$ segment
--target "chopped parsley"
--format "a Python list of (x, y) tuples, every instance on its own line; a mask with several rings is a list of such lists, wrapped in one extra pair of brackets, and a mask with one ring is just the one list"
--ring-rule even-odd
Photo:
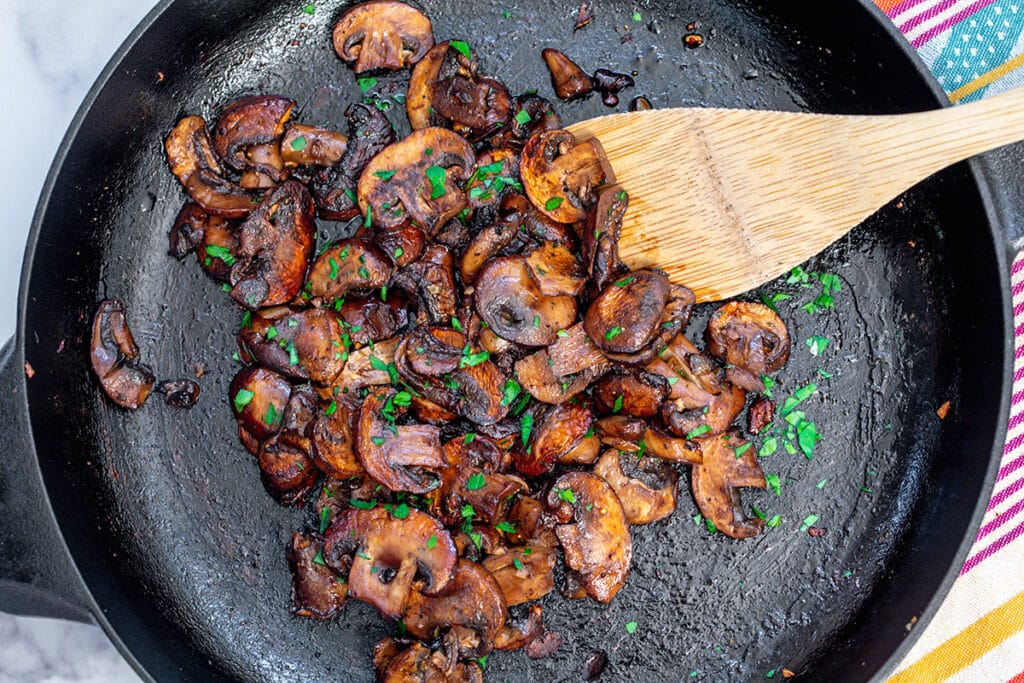
[(638, 622), (634, 621), (626, 623), (625, 628), (626, 632), (631, 635), (635, 633), (638, 627)]
[(326, 563), (324, 559), (322, 554), (322, 550), (318, 550), (317, 554), (314, 556), (313, 561), (315, 563), (326, 567)]
[(824, 352), (830, 341), (827, 337), (816, 335), (805, 340), (805, 344), (809, 347), (810, 351), (813, 356), (819, 356)]
[(394, 518), (400, 520), (405, 519), (409, 516), (410, 512), (410, 508), (407, 504), (403, 502), (395, 506), (391, 513)]
[(577, 503), (577, 499), (572, 489), (570, 488), (557, 490), (558, 496), (563, 501), (573, 504)]
[(206, 252), (210, 257), (219, 259), (224, 262), (225, 265), (230, 266), (234, 265), (236, 261), (236, 258), (228, 248), (218, 245), (208, 245), (206, 248)]
[(468, 59), (472, 59), (470, 47), (467, 42), (455, 40), (451, 40), (449, 43), (450, 47), (455, 49)]
[(367, 510), (375, 508), (377, 504), (377, 500), (364, 501), (356, 499), (352, 499), (350, 503), (353, 508)]
[(291, 141), (290, 146), (292, 150), (296, 151), (300, 151), (304, 150), (307, 146), (307, 140), (305, 136), (300, 135), (300, 136)]
[(495, 525), (495, 528), (500, 531), (507, 533), (515, 533), (516, 529), (515, 525), (507, 521), (502, 521)]
[(614, 402), (613, 409), (613, 413), (619, 413), (623, 406), (624, 398), (624, 394), (619, 394), (616, 398)]
[(311, 16), (315, 14), (316, 9), (314, 3), (308, 3), (302, 7), (302, 11), (307, 14)]
[(373, 175), (382, 180), (388, 180), (392, 178), (397, 172), (396, 170), (383, 170), (379, 171), (375, 171)]
[(623, 288), (635, 280), (635, 275), (631, 275), (624, 278), (614, 283), (616, 287)]
[(367, 77), (358, 79), (358, 84), (362, 93), (366, 93), (370, 90), (377, 85), (377, 79), (373, 77)]
[(255, 396), (254, 392), (246, 389), (240, 389), (236, 394), (233, 400), (233, 402), (236, 412), (241, 413), (244, 408), (249, 405)]
[(437, 535), (432, 535), (428, 540), (426, 544), (427, 548), (432, 549), (436, 547), (437, 543)]
[(818, 515), (814, 514), (811, 514), (804, 519), (801, 525), (800, 530), (801, 532), (806, 531), (816, 523), (820, 519)]
[(445, 184), (447, 176), (444, 168), (435, 165), (427, 168), (425, 173), (431, 185), (430, 199), (436, 199), (445, 195), (446, 191)]
[(546, 201), (545, 206), (546, 211), (553, 211), (557, 209), (561, 206), (565, 199), (561, 197), (552, 197)]
[(511, 405), (521, 393), (522, 389), (518, 382), (514, 379), (510, 378), (505, 383), (503, 390), (503, 396), (500, 405), (503, 406)]
[(707, 424), (703, 424), (688, 432), (685, 438), (690, 439), (695, 438), (713, 431), (711, 427)]
[(605, 339), (610, 341), (622, 333), (623, 330), (621, 326), (615, 326), (608, 330), (605, 334)]
[(521, 125), (525, 125), (531, 121), (532, 119), (531, 115), (525, 110), (520, 110), (515, 116), (516, 122)]
[(772, 490), (777, 496), (781, 496), (781, 492), (780, 489), (781, 483), (779, 475), (775, 474), (766, 474), (765, 477), (768, 488)]
[(521, 432), (521, 439), (524, 446), (528, 444), (532, 430), (534, 421), (532, 413), (524, 413), (520, 420)]
[(329, 525), (330, 521), (331, 512), (330, 508), (325, 506), (321, 511), (320, 520), (320, 533), (324, 533), (327, 529)]
[(465, 485), (467, 490), (473, 491), (482, 489), (486, 484), (486, 479), (484, 474), (478, 472), (471, 475), (467, 480)]

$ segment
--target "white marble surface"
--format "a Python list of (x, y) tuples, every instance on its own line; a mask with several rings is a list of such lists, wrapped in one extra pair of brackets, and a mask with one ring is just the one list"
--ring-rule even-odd
[[(122, 41), (156, 2), (151, 0), (0, 0), (0, 89), (7, 104), (0, 108), (0, 130), (8, 131), (6, 145), (17, 165), (7, 169), (0, 184), (0, 206), (4, 207), (0, 233), (3, 238), (0, 259), (0, 334), (4, 341), (15, 332), (16, 302), (24, 246), (36, 202), (51, 161), (66, 129), (91, 84)], [(139, 680), (98, 627), (43, 619), (20, 618), (0, 613), (0, 683), (56, 683), (65, 681), (115, 683)]]

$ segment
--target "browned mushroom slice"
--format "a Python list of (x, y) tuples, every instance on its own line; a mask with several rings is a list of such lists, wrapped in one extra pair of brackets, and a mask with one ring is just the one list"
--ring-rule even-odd
[(459, 73), (451, 77), (434, 83), (432, 89), (432, 102), (436, 112), (449, 121), (454, 131), (473, 141), (477, 141), (505, 126), (511, 113), (511, 99), (507, 89), (500, 81), (492, 78), (467, 78)]
[(496, 149), (481, 153), (477, 158), (477, 167), (465, 187), (470, 207), (474, 210), (496, 204), (506, 192), (523, 189), (519, 181), (519, 169), (518, 156), (512, 149)]
[(563, 245), (549, 242), (545, 242), (543, 246), (534, 250), (526, 257), (530, 271), (542, 294), (549, 296), (569, 295), (576, 296), (582, 291), (586, 283), (586, 275), (575, 255)]
[(311, 186), (320, 218), (343, 221), (352, 219), (360, 214), (356, 191), (360, 175), (372, 158), (395, 140), (395, 132), (390, 122), (378, 108), (355, 102), (344, 111), (348, 121), (348, 142), (344, 153), (339, 161), (331, 167), (323, 169), (314, 176)]
[(372, 348), (368, 346), (350, 353), (344, 368), (335, 384), (341, 388), (337, 399), (357, 403), (360, 399), (360, 390), (366, 387), (391, 384), (391, 376), (389, 366), (394, 368), (395, 354), (401, 339), (397, 337), (377, 343)]
[(200, 388), (197, 382), (190, 380), (168, 380), (160, 383), (157, 387), (157, 391), (164, 395), (166, 404), (178, 408), (189, 408), (194, 407), (198, 399), (200, 392)]
[(407, 392), (399, 392), (393, 389), (377, 389), (366, 398), (361, 408), (357, 430), (356, 449), (362, 464), (369, 475), (392, 491), (405, 491), (419, 494), (434, 490), (439, 484), (437, 474), (446, 466), (440, 439), (440, 429), (431, 425), (400, 425), (395, 422), (405, 413), (412, 398)]
[(395, 71), (417, 63), (434, 44), (431, 22), (425, 14), (410, 5), (394, 0), (371, 0), (351, 6), (341, 17), (334, 28), (332, 38), (335, 51), (342, 60), (354, 64), (354, 70), (357, 74), (382, 69)]
[(621, 413), (635, 417), (648, 418), (656, 416), (662, 402), (669, 396), (670, 386), (667, 380), (659, 375), (642, 371), (631, 372), (625, 371), (617, 371), (607, 374), (594, 384), (593, 393), (598, 409), (603, 413)]
[(308, 279), (308, 292), (314, 300), (329, 304), (353, 291), (369, 293), (378, 290), (389, 281), (393, 270), (390, 259), (370, 240), (365, 238), (351, 238), (342, 240), (319, 255), (310, 269)]
[(521, 163), (522, 180), (528, 197), (537, 209), (552, 219), (561, 223), (575, 223), (586, 218), (587, 212), (597, 199), (598, 193), (603, 186), (615, 182), (614, 174), (599, 142), (595, 138), (578, 144), (571, 132), (560, 130), (545, 132), (530, 139), (523, 151)]
[(734, 301), (725, 304), (713, 313), (709, 321), (706, 334), (709, 352), (731, 366), (727, 371), (728, 380), (749, 391), (762, 391), (764, 386), (760, 375), (778, 371), (789, 358), (790, 342), (786, 326), (778, 315), (767, 306), (759, 303)]
[(549, 404), (560, 404), (570, 400), (579, 393), (587, 389), (594, 380), (604, 374), (612, 366), (607, 362), (584, 369), (577, 373), (560, 376), (554, 374), (552, 366), (553, 362), (547, 350), (541, 350), (516, 362), (515, 367), (515, 375), (521, 385), (537, 400)]
[(588, 595), (600, 602), (608, 603), (623, 585), (629, 572), (632, 554), (631, 538), (622, 506), (611, 487), (599, 477), (580, 471), (572, 471), (558, 477), (548, 495), (547, 503), (565, 523), (556, 526), (555, 531), (564, 551), (566, 565), (580, 576), (581, 583)]
[(565, 330), (557, 332), (557, 339), (547, 349), (547, 353), (551, 361), (550, 367), (555, 376), (562, 377), (575, 374), (588, 369), (596, 369), (607, 370), (611, 368), (611, 364), (603, 353), (591, 340), (585, 331), (583, 323), (578, 323)]
[(410, 634), (424, 641), (433, 641), (441, 635), (442, 631), (452, 627), (459, 627), (460, 655), (464, 657), (478, 657), (487, 655), (493, 648), (493, 641), (505, 624), (507, 609), (501, 587), (485, 568), (473, 562), (459, 559), (452, 578), (442, 592), (435, 595), (425, 595), (415, 590), (410, 593), (403, 619)]
[(745, 406), (746, 392), (739, 388), (726, 382), (722, 384), (721, 392), (713, 397), (709, 403), (702, 408), (687, 409), (681, 406), (682, 400), (669, 400), (663, 403), (659, 412), (664, 424), (674, 434), (689, 438), (700, 436), (712, 436), (721, 434), (729, 427), (742, 411)]
[(221, 174), (223, 170), (214, 152), (205, 120), (196, 116), (181, 119), (165, 140), (165, 149), (171, 169), (193, 200), (207, 212), (227, 218), (240, 218), (249, 214), (259, 204), (260, 196), (224, 179)]
[(669, 516), (676, 509), (678, 474), (665, 461), (655, 458), (638, 458), (636, 455), (608, 449), (597, 462), (593, 471), (611, 486), (622, 505), (627, 522), (632, 525), (649, 524)]
[(567, 56), (559, 50), (548, 48), (542, 51), (542, 55), (550, 72), (553, 86), (558, 97), (564, 100), (570, 100), (590, 93), (593, 89), (592, 79), (575, 63)]
[(422, 323), (439, 324), (448, 324), (455, 315), (459, 299), (454, 278), (454, 260), (449, 248), (438, 245), (430, 245), (419, 260), (401, 269), (393, 279), (392, 285), (403, 290), (411, 297), (415, 297), (419, 304), (418, 321)]
[(276, 96), (247, 96), (232, 101), (223, 109), (214, 128), (213, 142), (215, 151), (227, 166), (239, 172), (249, 170), (267, 175), (275, 182), (282, 180), (282, 165), (267, 164), (253, 158), (252, 149), (271, 144), (278, 162), (281, 159), (277, 144), (296, 103), (288, 98)]
[(326, 309), (310, 309), (297, 311), (284, 307), (265, 309), (260, 314), (252, 316), (250, 324), (240, 329), (238, 342), (244, 358), (251, 355), (260, 364), (283, 375), (324, 385), (329, 384), (337, 378), (345, 365), (342, 343), (343, 330), (336, 316)]
[(473, 77), (476, 72), (476, 65), (470, 54), (465, 54), (451, 46), (450, 42), (446, 41), (431, 48), (413, 70), (410, 78), (406, 102), (407, 114), (413, 131), (444, 123), (436, 114), (433, 105), (433, 90), (436, 83), (441, 80), (459, 74), (465, 77)]
[[(433, 651), (416, 641), (407, 648), (398, 652), (377, 668), (379, 683), (483, 683), (482, 669), (477, 662), (459, 662), (457, 652), (447, 654), (437, 651)], [(378, 658), (375, 653), (374, 661), (378, 662)]]
[(186, 202), (176, 218), (169, 235), (169, 254), (175, 258), (180, 260), (199, 247), (203, 240), (206, 227), (210, 217), (202, 208), (191, 202)]
[(587, 311), (584, 321), (586, 331), (594, 343), (604, 351), (621, 354), (634, 353), (646, 347), (656, 336), (670, 294), (670, 285), (667, 278), (660, 272), (645, 270), (634, 272), (605, 288), (593, 301)]
[(236, 417), (242, 427), (258, 441), (264, 441), (273, 436), (280, 430), (286, 408), (291, 397), (292, 387), (284, 377), (270, 370), (258, 367), (250, 367), (242, 370), (235, 376), (230, 387), (230, 396)]
[(513, 499), (520, 494), (528, 492), (529, 486), (521, 478), (502, 473), (502, 451), (492, 439), (474, 433), (472, 437), (458, 437), (447, 442), (444, 447), (448, 466), (443, 474), (443, 483), (431, 509), (436, 511), (450, 523), (461, 523), (466, 505), (472, 506), (475, 520), (489, 525), (505, 519)]
[(766, 397), (763, 396), (758, 398), (751, 404), (748, 414), (748, 427), (747, 431), (752, 435), (756, 435), (773, 421), (775, 407), (775, 403)]
[(247, 148), (244, 156), (249, 166), (242, 173), (239, 184), (242, 188), (251, 189), (268, 189), (273, 187), (281, 180), (288, 176), (290, 172), (281, 156), (278, 141), (262, 145), (254, 145)]
[(691, 464), (700, 464), (702, 460), (702, 455), (696, 442), (682, 438), (675, 438), (667, 435), (656, 429), (647, 429), (643, 440), (647, 448), (647, 454), (654, 457), (673, 462), (683, 462)]
[(691, 485), (695, 500), (702, 514), (713, 522), (716, 528), (732, 538), (741, 539), (755, 536), (763, 529), (764, 521), (758, 518), (748, 518), (742, 508), (738, 489), (742, 487), (766, 488), (765, 476), (757, 460), (754, 449), (743, 440), (731, 434), (727, 438), (709, 437), (698, 439), (703, 455), (703, 465), (694, 466), (691, 476)]
[(155, 380), (153, 373), (147, 366), (138, 363), (139, 351), (127, 322), (124, 302), (114, 299), (101, 302), (93, 319), (90, 347), (90, 357), (93, 370), (107, 396), (119, 406), (132, 410), (141, 408), (151, 394)]
[(352, 343), (359, 346), (393, 337), (408, 324), (408, 298), (400, 291), (392, 292), (382, 289), (382, 294), (387, 300), (382, 300), (378, 297), (367, 298), (359, 297), (347, 298), (339, 313), (341, 319), (351, 338)]
[(555, 548), (543, 546), (522, 546), (508, 548), (507, 552), (488, 556), (483, 562), (483, 567), (492, 574), (499, 586), (509, 607), (541, 599), (554, 589), (554, 578), (553, 574), (557, 556)]
[(322, 562), (321, 544), (310, 536), (295, 532), (287, 549), (287, 557), (292, 573), (291, 596), (292, 610), (296, 615), (321, 620), (329, 619), (337, 615), (343, 606), (347, 595), (347, 584)]
[(680, 409), (702, 408), (710, 403), (714, 396), (721, 393), (720, 368), (712, 359), (700, 353), (690, 340), (681, 334), (677, 334), (670, 341), (646, 367), (646, 371), (662, 375), (672, 384), (669, 399), (675, 401)]
[(593, 84), (595, 89), (602, 93), (602, 100), (604, 104), (610, 107), (616, 107), (619, 102), (618, 93), (624, 89), (633, 87), (635, 83), (633, 79), (630, 75), (611, 71), (607, 69), (602, 68), (595, 71), (593, 77)]
[(229, 281), (232, 268), (236, 262), (239, 246), (237, 224), (217, 216), (210, 215), (207, 219), (201, 243), (196, 251), (200, 266), (204, 272), (216, 281), (225, 282)]
[(588, 215), (581, 237), (581, 253), (584, 264), (589, 274), (593, 291), (599, 292), (624, 276), (629, 269), (620, 261), (618, 247), (623, 219), (628, 207), (629, 199), (627, 193), (618, 185), (613, 185), (601, 191), (596, 205)]
[(535, 95), (522, 95), (515, 98), (513, 102), (513, 111), (508, 125), (498, 131), (490, 140), (490, 145), (494, 148), (509, 148), (520, 151), (530, 137), (549, 130), (557, 130), (562, 128), (562, 122), (549, 101), (542, 97)]
[[(688, 321), (696, 299), (692, 291), (684, 287), (672, 284), (669, 290), (669, 296), (663, 313), (656, 327), (656, 333), (652, 341), (636, 352), (619, 353), (606, 350), (605, 355), (611, 360), (626, 365), (639, 367), (648, 364), (660, 353), (664, 352), (671, 340), (679, 334), (685, 327)], [(625, 280), (628, 276), (617, 282)]]
[(529, 477), (535, 477), (546, 473), (562, 458), (572, 453), (592, 431), (594, 420), (593, 410), (588, 400), (571, 403), (568, 402), (546, 408), (535, 416), (533, 429), (525, 453), (518, 450), (513, 452), (513, 460), (517, 470)]
[(242, 225), (239, 230), (238, 257), (231, 274), (232, 298), (241, 305), (252, 310), (267, 306), (281, 305), (293, 300), (302, 287), (315, 246), (316, 228), (313, 218), (314, 208), (311, 198), (304, 185), (294, 181), (287, 181), (268, 194)]
[(310, 456), (318, 469), (331, 477), (342, 480), (366, 474), (357, 454), (355, 443), (355, 423), (359, 414), (358, 412), (333, 399), (331, 403), (312, 425)]
[(402, 268), (414, 262), (420, 258), (424, 251), (427, 241), (426, 237), (421, 229), (412, 225), (408, 225), (393, 230), (379, 231), (376, 236), (376, 242), (391, 258), (397, 268)]
[(390, 619), (399, 619), (403, 615), (414, 581), (419, 576), (423, 583), (417, 590), (428, 595), (436, 595), (446, 588), (453, 574), (457, 558), (456, 549), (451, 537), (441, 524), (425, 513), (411, 508), (406, 518), (398, 519), (381, 507), (366, 510), (353, 508), (345, 511), (333, 521), (325, 534), (323, 557), (328, 566), (348, 577), (348, 590), (351, 597), (372, 604)]
[(280, 157), (290, 167), (307, 165), (325, 167), (332, 167), (341, 160), (348, 146), (348, 138), (344, 134), (326, 128), (292, 123), (285, 131), (280, 144)]
[(300, 501), (316, 482), (317, 471), (307, 453), (287, 443), (282, 438), (273, 438), (261, 446), (258, 457), (262, 480), (267, 490), (283, 505), (291, 505)]
[(414, 132), (402, 140), (388, 146), (370, 161), (361, 174), (358, 185), (358, 198), (361, 212), (370, 214), (374, 225), (384, 229), (394, 229), (411, 220), (430, 234), (453, 218), (467, 206), (467, 200), (461, 186), (474, 170), (475, 156), (471, 145), (462, 137), (446, 129), (431, 127)]
[(533, 280), (526, 259), (521, 257), (502, 257), (491, 260), (479, 274), (475, 292), (475, 303), (477, 312), (495, 334), (509, 341), (528, 347), (546, 346), (557, 340), (557, 333), (570, 327), (576, 320), (577, 304), (575, 298), (568, 296), (544, 296)]

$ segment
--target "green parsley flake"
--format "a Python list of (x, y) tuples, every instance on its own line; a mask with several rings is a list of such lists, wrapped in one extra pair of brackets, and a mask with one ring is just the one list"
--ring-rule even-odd
[(271, 325), (266, 331), (265, 335), (267, 340), (272, 340), (276, 338), (279, 333), (275, 326)]
[(277, 423), (279, 415), (277, 410), (273, 403), (268, 403), (267, 409), (263, 419), (264, 423), (269, 426), (273, 426)]
[(206, 253), (211, 257), (219, 259), (224, 262), (225, 265), (230, 266), (234, 265), (236, 261), (235, 257), (229, 249), (225, 247), (217, 245), (208, 245), (206, 248)]
[(513, 564), (517, 571), (521, 571), (525, 568), (524, 567), (523, 563), (517, 558), (513, 558)]
[(254, 392), (246, 389), (240, 389), (236, 394), (233, 400), (233, 402), (236, 412), (241, 413), (244, 408), (249, 405), (255, 396)]
[(358, 82), (361, 92), (366, 93), (375, 86), (378, 82), (376, 78), (372, 77), (367, 77), (365, 78), (359, 78)]
[(380, 171), (375, 171), (373, 175), (383, 180), (388, 180), (392, 178), (397, 172), (396, 170), (384, 170)]
[(621, 393), (616, 398), (614, 402), (613, 409), (613, 413), (619, 413), (623, 407), (624, 397)]
[(781, 496), (781, 490), (780, 492), (781, 483), (779, 475), (775, 474), (766, 474), (765, 477), (768, 488), (772, 490), (777, 496)]
[(488, 352), (482, 350), (482, 352), (470, 354), (464, 354), (460, 359), (459, 366), (460, 368), (473, 367), (489, 360), (490, 356)]
[(378, 445), (379, 446), (384, 444), (386, 440), (382, 437), (371, 437), (371, 441), (374, 445)]
[(828, 478), (820, 480), (816, 485), (816, 488), (820, 489), (824, 488), (828, 481)]
[(801, 532), (806, 531), (810, 528), (820, 519), (818, 515), (814, 514), (811, 514), (804, 519), (801, 525), (800, 530)]
[(713, 534), (717, 532), (717, 529), (713, 521), (709, 518), (705, 518), (704, 523), (705, 521), (705, 526), (708, 532)]
[[(355, 499), (351, 499), (350, 503), (353, 508), (367, 510), (375, 508), (377, 504), (377, 500), (364, 501)], [(368, 557), (365, 559), (369, 559)]]
[(815, 335), (805, 341), (805, 344), (809, 347), (810, 351), (813, 356), (819, 356), (824, 352), (830, 341), (828, 338), (819, 335)]
[(775, 515), (766, 521), (766, 526), (770, 528), (775, 528), (780, 525), (782, 520), (780, 514)]
[(373, 209), (372, 205), (368, 205), (366, 214), (364, 222), (364, 227), (367, 228), (371, 227), (372, 223)]
[(635, 275), (631, 275), (618, 281), (614, 283), (616, 287), (623, 288), (635, 280)]
[(500, 405), (503, 406), (511, 405), (521, 393), (522, 389), (518, 382), (514, 379), (510, 379), (505, 382), (503, 390), (503, 396)]
[(559, 338), (564, 338), (569, 336), (569, 333), (565, 330), (561, 330), (557, 331), (556, 336), (561, 337)]
[(398, 247), (394, 250), (393, 255), (393, 259), (397, 261), (399, 259), (403, 256), (404, 252), (404, 248)]
[(410, 512), (410, 508), (407, 504), (403, 502), (394, 507), (392, 514), (393, 517), (400, 520), (405, 519), (409, 516)]
[(290, 144), (292, 150), (297, 151), (302, 151), (307, 147), (308, 143), (306, 137), (302, 135), (294, 139)]
[(711, 427), (707, 424), (703, 424), (687, 433), (685, 438), (690, 439), (698, 437), (709, 432), (713, 431)]
[(428, 549), (434, 549), (437, 544), (437, 535), (432, 535), (428, 540), (426, 545)]
[(622, 333), (623, 330), (621, 326), (615, 326), (605, 332), (605, 338), (610, 341)]
[(431, 185), (431, 190), (430, 199), (436, 199), (445, 195), (446, 191), (445, 183), (447, 178), (446, 172), (444, 168), (435, 165), (427, 168), (425, 173)]
[(315, 563), (326, 567), (326, 563), (324, 559), (322, 554), (322, 550), (318, 550), (317, 554), (314, 556), (313, 561)]
[(632, 621), (625, 624), (625, 629), (628, 634), (634, 634), (638, 628), (638, 624), (636, 621)]
[(563, 197), (552, 197), (546, 201), (545, 206), (545, 210), (549, 211), (553, 211), (559, 208), (564, 201)]
[(525, 125), (531, 121), (532, 119), (531, 115), (525, 110), (520, 110), (515, 116), (515, 121), (521, 125)]
[(287, 346), (287, 350), (289, 354), (289, 363), (291, 366), (295, 366), (299, 364), (299, 358), (297, 350), (293, 342), (289, 342)]
[(529, 413), (524, 413), (521, 419), (521, 438), (524, 446), (528, 444), (532, 430), (534, 420), (533, 415)]
[(471, 491), (480, 490), (486, 485), (486, 479), (484, 474), (478, 472), (471, 475), (466, 482), (466, 489)]
[(467, 433), (464, 438), (464, 444), (470, 444), (475, 440), (476, 436), (476, 434), (471, 432), (472, 433)]
[(752, 444), (748, 442), (734, 449), (733, 448), (736, 458), (740, 458), (745, 452), (751, 448)]
[(558, 492), (558, 497), (562, 500), (571, 504), (574, 504), (578, 501), (571, 487), (566, 489), (561, 489), (556, 491)]
[(330, 521), (331, 511), (329, 507), (324, 507), (321, 512), (320, 519), (320, 534), (324, 533), (327, 529), (329, 525)]
[(302, 11), (307, 14), (311, 16), (315, 14), (316, 8), (313, 3), (308, 3), (302, 7)]
[(495, 528), (500, 531), (507, 533), (515, 533), (516, 529), (515, 525), (511, 523), (506, 521), (502, 521), (495, 525)]
[(337, 410), (337, 405), (336, 400), (332, 399), (330, 404), (327, 409), (325, 409), (324, 413), (326, 416), (330, 416), (334, 415)]
[(450, 47), (455, 49), (468, 59), (472, 59), (470, 47), (467, 42), (455, 40), (451, 40), (449, 43)]

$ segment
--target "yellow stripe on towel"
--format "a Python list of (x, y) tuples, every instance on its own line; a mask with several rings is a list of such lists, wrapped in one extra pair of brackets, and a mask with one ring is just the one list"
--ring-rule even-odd
[(1015, 597), (979, 619), (910, 666), (888, 679), (888, 683), (917, 683), (923, 681), (942, 681), (956, 673), (970, 664), (1014, 634), (1024, 629), (1024, 592)]
[(949, 93), (950, 101), (957, 102), (980, 89), (991, 84), (1004, 76), (1019, 67), (1024, 66), (1024, 52), (1010, 60), (972, 80), (959, 88)]

